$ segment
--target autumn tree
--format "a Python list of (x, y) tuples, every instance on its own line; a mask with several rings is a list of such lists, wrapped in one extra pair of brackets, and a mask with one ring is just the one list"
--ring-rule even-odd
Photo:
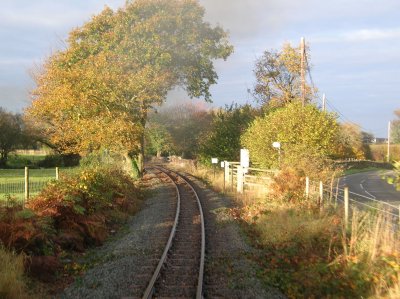
[(241, 136), (246, 130), (257, 114), (257, 110), (249, 105), (238, 106), (236, 103), (214, 112), (213, 121), (207, 132), (202, 137), (200, 152), (201, 159), (206, 162), (210, 162), (211, 157), (217, 157), (221, 160), (234, 161), (238, 161), (240, 154), (241, 144), (240, 140)]
[(344, 123), (340, 125), (340, 129), (338, 137), (339, 138), (336, 143), (338, 146), (338, 150), (337, 152), (338, 158), (353, 158), (362, 160), (370, 156), (370, 152), (369, 147), (364, 141), (364, 137), (367, 137), (366, 133), (362, 132), (361, 128), (357, 124), (351, 123)]
[(183, 87), (190, 97), (200, 97), (210, 102), (211, 98), (209, 87), (216, 83), (217, 77), (212, 60), (221, 58), (226, 59), (233, 50), (228, 43), (226, 34), (221, 27), (213, 27), (203, 19), (205, 10), (194, 0), (138, 0), (127, 2), (124, 7), (116, 11), (106, 8), (98, 15), (81, 27), (70, 32), (66, 50), (57, 52), (48, 59), (41, 70), (34, 75), (37, 86), (33, 93), (34, 101), (27, 113), (38, 122), (43, 130), (49, 135), (52, 142), (65, 152), (77, 152), (84, 155), (89, 152), (103, 148), (123, 153), (126, 159), (136, 156), (140, 169), (143, 168), (144, 143), (145, 129), (149, 111), (155, 105), (163, 103), (168, 92), (177, 85)]
[[(303, 173), (316, 176), (324, 166), (326, 159), (335, 155), (337, 147), (337, 140), (339, 132), (339, 125), (334, 114), (321, 111), (315, 106), (310, 103), (303, 108), (301, 102), (293, 102), (266, 115), (255, 119), (241, 138), (243, 146), (249, 149), (251, 161), (265, 167), (270, 167), (275, 168), (285, 165), (300, 169)], [(281, 146), (280, 152), (272, 146), (273, 142), (280, 142)]]
[[(254, 72), (256, 79), (256, 83), (253, 92), (253, 94), (258, 102), (265, 105), (266, 104), (271, 107), (280, 107), (296, 100), (300, 100), (302, 96), (301, 89), (301, 57), (300, 48), (292, 47), (289, 43), (285, 43), (281, 51), (272, 50), (266, 51), (256, 62)], [(305, 85), (306, 95), (306, 101), (309, 102), (313, 99), (315, 92), (308, 84)], [(306, 57), (309, 57), (308, 52)]]

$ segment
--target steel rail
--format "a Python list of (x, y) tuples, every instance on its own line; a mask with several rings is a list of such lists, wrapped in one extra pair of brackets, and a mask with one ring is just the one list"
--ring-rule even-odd
[(163, 253), (160, 260), (146, 289), (142, 298), (147, 299), (152, 298), (154, 291), (154, 286), (160, 273), (161, 269), (165, 262), (167, 257), (168, 251), (169, 251), (172, 244), (173, 239), (175, 235), (177, 226), (179, 221), (180, 207), (181, 202), (179, 190), (177, 185), (173, 180), (170, 175), (160, 169), (153, 167), (159, 170), (168, 176), (168, 177), (174, 185), (177, 193), (177, 202), (176, 213), (174, 223), (167, 243)]
[(198, 281), (196, 295), (196, 299), (200, 299), (203, 298), (202, 294), (203, 282), (204, 274), (205, 252), (205, 231), (204, 216), (202, 206), (199, 198), (197, 193), (192, 185), (185, 177), (178, 173), (169, 169), (167, 170), (173, 173), (174, 173), (187, 183), (187, 184), (193, 192), (196, 198), (197, 203), (199, 208), (201, 224), (201, 253), (199, 269)]
[(176, 188), (178, 201), (176, 212), (175, 221), (172, 229), (166, 246), (164, 250), (163, 254), (151, 279), (146, 289), (142, 298), (147, 299), (152, 298), (154, 291), (156, 282), (160, 274), (161, 268), (165, 263), (175, 235), (177, 226), (179, 221), (180, 207), (180, 203), (181, 199), (178, 187), (174, 181), (172, 177), (168, 172), (173, 173), (177, 176), (181, 178), (189, 187), (195, 196), (197, 204), (199, 209), (201, 226), (201, 251), (200, 258), (198, 279), (196, 291), (196, 299), (200, 299), (203, 298), (202, 294), (203, 280), (204, 274), (205, 252), (205, 233), (204, 216), (201, 203), (198, 195), (191, 183), (184, 177), (178, 173), (169, 169), (159, 166), (153, 166), (151, 167), (157, 169), (168, 176)]

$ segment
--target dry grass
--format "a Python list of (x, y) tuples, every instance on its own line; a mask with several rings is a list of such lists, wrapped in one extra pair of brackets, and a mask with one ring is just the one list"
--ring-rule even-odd
[(32, 298), (27, 292), (27, 288), (25, 282), (24, 272), (23, 257), (22, 255), (17, 255), (0, 248), (0, 298), (15, 299)]
[[(399, 232), (390, 225), (392, 220), (382, 215), (372, 215), (366, 212), (354, 211), (350, 228), (343, 227), (343, 216), (340, 211), (334, 211), (330, 208), (325, 210), (320, 208), (315, 198), (308, 201), (301, 200), (282, 201), (262, 193), (250, 192), (240, 195), (232, 192), (241, 207), (237, 212), (241, 220), (250, 225), (250, 237), (255, 239), (255, 244), (262, 245), (268, 254), (269, 259), (262, 258), (260, 263), (270, 270), (265, 270), (267, 283), (279, 283), (291, 298), (308, 294), (297, 288), (301, 285), (308, 285), (309, 296), (318, 294), (322, 297), (330, 296), (335, 294), (339, 297), (378, 298), (400, 298), (400, 245)], [(214, 180), (213, 168), (200, 167), (183, 170), (210, 183), (216, 191), (223, 191), (223, 172), (218, 169)], [(281, 270), (282, 265), (293, 272), (286, 278), (282, 278), (286, 270)], [(317, 280), (324, 280), (319, 283), (313, 284), (313, 276)], [(321, 267), (325, 270), (321, 273)]]
[(342, 239), (343, 253), (336, 257), (336, 262), (344, 262), (347, 268), (351, 269), (361, 262), (364, 266), (364, 271), (371, 281), (374, 292), (374, 298), (400, 298), (400, 245), (399, 232), (397, 228), (393, 227), (393, 219), (384, 214), (373, 215), (367, 212), (354, 210), (351, 223), (351, 227), (347, 230), (343, 229), (343, 235)]
[(333, 223), (338, 220), (335, 216), (321, 215), (314, 213), (305, 213), (301, 210), (302, 209), (278, 206), (258, 219), (257, 224), (263, 244), (281, 244), (289, 242), (293, 240), (300, 240), (305, 245), (309, 245), (316, 238), (322, 234), (329, 235), (336, 229)]

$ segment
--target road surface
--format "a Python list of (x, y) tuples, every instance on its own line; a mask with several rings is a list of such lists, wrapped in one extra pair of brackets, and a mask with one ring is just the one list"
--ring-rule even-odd
[(400, 204), (400, 191), (396, 191), (395, 186), (387, 183), (388, 182), (380, 177), (383, 175), (393, 175), (393, 171), (381, 170), (376, 170), (374, 171), (364, 172), (350, 175), (346, 176), (341, 179), (340, 186), (342, 189), (345, 185), (349, 187), (349, 191), (371, 198), (389, 203), (392, 205), (399, 206)]

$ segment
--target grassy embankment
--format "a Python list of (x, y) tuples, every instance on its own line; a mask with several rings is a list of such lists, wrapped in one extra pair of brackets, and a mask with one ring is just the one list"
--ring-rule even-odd
[[(345, 227), (342, 212), (327, 203), (321, 208), (316, 197), (306, 199), (302, 195), (304, 189), (303, 182), (293, 185), (291, 195), (281, 193), (282, 189), (273, 182), (270, 195), (259, 198), (235, 195), (239, 207), (232, 210), (232, 214), (241, 224), (253, 246), (259, 249), (252, 257), (260, 266), (258, 274), (265, 284), (279, 288), (290, 298), (400, 298), (400, 242), (398, 232), (390, 228), (390, 220), (381, 215), (355, 211), (349, 227)], [(215, 185), (215, 190), (222, 190), (222, 171), (213, 181), (213, 171), (201, 168), (192, 173)]]

